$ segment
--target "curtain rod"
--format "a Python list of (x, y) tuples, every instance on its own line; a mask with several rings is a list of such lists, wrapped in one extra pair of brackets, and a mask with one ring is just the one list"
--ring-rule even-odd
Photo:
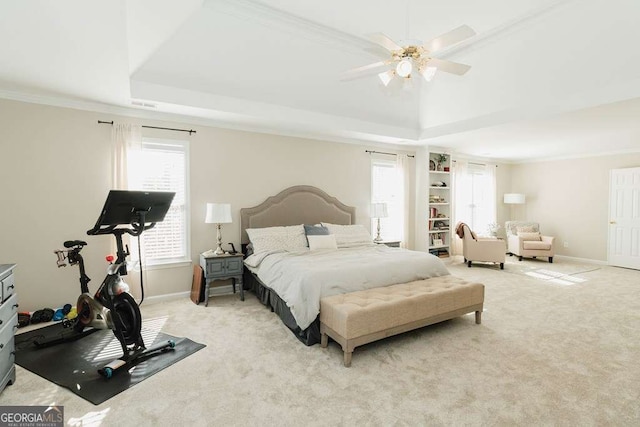
[[(397, 154), (395, 153), (383, 152), (368, 150), (366, 150), (364, 151), (370, 154), (380, 154), (397, 156)], [(407, 155), (407, 157), (413, 158), (416, 156), (412, 155)]]
[[(191, 135), (193, 133), (198, 133), (194, 130), (191, 130), (174, 128), (160, 127), (143, 125), (140, 127), (145, 128), (156, 129), (183, 132), (187, 132)], [(100, 124), (108, 124), (112, 125), (115, 123), (112, 121), (104, 121), (98, 120), (99, 125)]]
[[(481, 166), (487, 166), (486, 164), (480, 163), (470, 162), (466, 162), (469, 164)], [(452, 159), (452, 162), (456, 162), (458, 161), (454, 159), (453, 161)], [(498, 167), (498, 165), (493, 165), (496, 167)]]

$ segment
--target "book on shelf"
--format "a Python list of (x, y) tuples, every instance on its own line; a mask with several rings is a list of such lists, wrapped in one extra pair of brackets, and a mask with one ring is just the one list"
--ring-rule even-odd
[(431, 254), (440, 258), (447, 258), (449, 257), (449, 253), (447, 248), (436, 248), (434, 249), (429, 250), (429, 251)]

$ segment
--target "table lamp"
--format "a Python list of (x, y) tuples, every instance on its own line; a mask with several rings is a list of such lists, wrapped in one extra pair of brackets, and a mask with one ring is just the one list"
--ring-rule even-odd
[(381, 242), (382, 240), (380, 233), (380, 218), (384, 218), (388, 217), (387, 204), (385, 203), (372, 203), (372, 218), (377, 218), (377, 235), (373, 242)]
[(232, 223), (231, 208), (230, 204), (220, 203), (207, 203), (207, 206), (205, 219), (205, 223), (213, 223), (217, 225), (217, 247), (213, 254), (218, 255), (223, 255), (224, 251), (221, 247), (222, 242), (221, 229), (223, 223)]

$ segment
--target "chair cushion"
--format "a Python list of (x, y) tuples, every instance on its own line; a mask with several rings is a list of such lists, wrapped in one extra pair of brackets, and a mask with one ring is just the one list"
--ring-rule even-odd
[(551, 244), (545, 242), (539, 241), (524, 241), (523, 244), (523, 249), (528, 250), (544, 250), (546, 251), (551, 250)]
[[(517, 235), (518, 231), (525, 231), (530, 230), (531, 232), (535, 232), (539, 231), (539, 225), (537, 222), (521, 221), (507, 221), (505, 224), (505, 229), (507, 236), (512, 235)], [(518, 230), (518, 228), (523, 228), (522, 230)]]
[(524, 232), (518, 231), (518, 237), (524, 241), (541, 241), (540, 233), (538, 232)]

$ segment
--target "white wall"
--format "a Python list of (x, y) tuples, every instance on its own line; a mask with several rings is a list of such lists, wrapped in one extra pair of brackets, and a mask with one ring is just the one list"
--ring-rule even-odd
[[(97, 289), (105, 274), (106, 262), (101, 261), (111, 250), (113, 236), (87, 236), (85, 231), (93, 226), (110, 188), (111, 158), (110, 126), (97, 124), (98, 119), (180, 128), (181, 124), (136, 119), (55, 107), (0, 100), (0, 193), (3, 201), (0, 213), (0, 263), (17, 263), (16, 277), (21, 309), (27, 311), (73, 303), (79, 294), (77, 267), (57, 268), (53, 250), (61, 247), (64, 240), (83, 239), (89, 243), (84, 251), (91, 291)], [(223, 227), (224, 242), (234, 242), (239, 249), (240, 239), (239, 209), (261, 203), (265, 198), (293, 185), (307, 184), (318, 187), (345, 203), (356, 207), (356, 223), (370, 226), (370, 156), (363, 151), (370, 147), (236, 131), (207, 127), (192, 127), (198, 132), (190, 137), (191, 257), (196, 263), (199, 253), (214, 246), (215, 228), (203, 222), (206, 202), (231, 202), (233, 223)], [(152, 296), (188, 291), (191, 285), (192, 265), (183, 265), (178, 267), (147, 270), (145, 295)], [(147, 131), (147, 137), (184, 138), (186, 134), (163, 131)], [(126, 279), (136, 291), (138, 282), (136, 273), (131, 273)], [(380, 151), (396, 151), (391, 146)]]
[[(519, 216), (525, 219), (539, 222), (543, 233), (556, 236), (556, 254), (602, 261), (607, 261), (609, 182), (609, 170), (618, 168), (635, 167), (640, 166), (640, 153), (623, 154), (512, 165), (511, 191), (526, 194), (526, 204), (520, 207)], [(568, 248), (563, 248), (563, 242), (568, 242)]]

